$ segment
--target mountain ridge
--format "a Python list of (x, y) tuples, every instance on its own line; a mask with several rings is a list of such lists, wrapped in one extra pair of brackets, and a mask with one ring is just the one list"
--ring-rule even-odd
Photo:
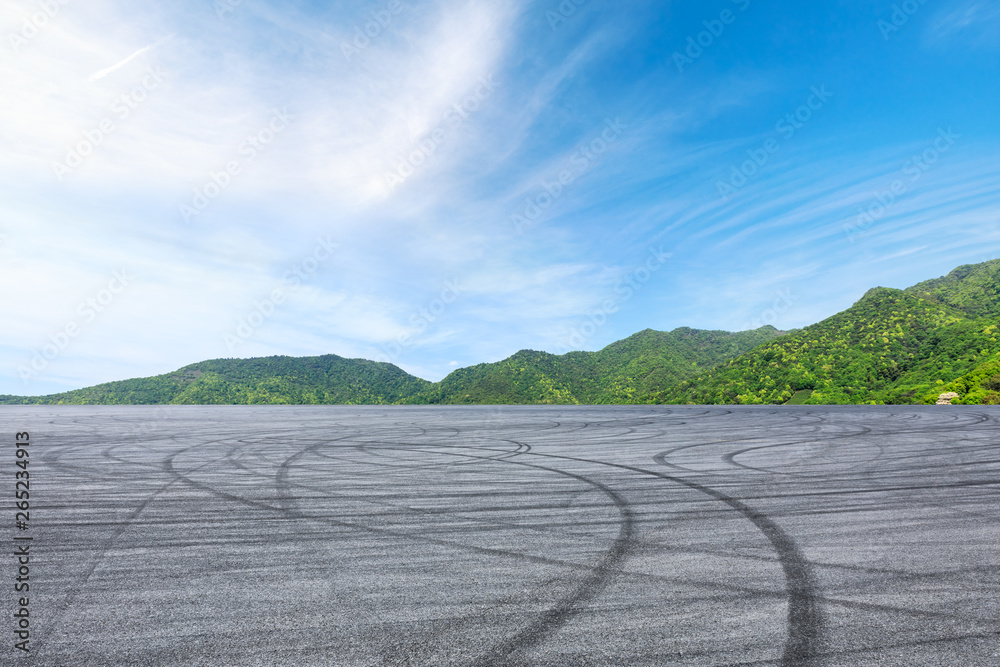
[(163, 375), (118, 381), (46, 396), (0, 396), (0, 404), (546, 404), (720, 403), (724, 404), (841, 403), (932, 403), (941, 392), (957, 391), (960, 403), (1000, 403), (1000, 260), (962, 266), (943, 276), (904, 289), (872, 287), (852, 306), (812, 325), (784, 333), (771, 326), (740, 332), (711, 331), (680, 327), (668, 332), (645, 329), (594, 352), (575, 351), (560, 355), (524, 349), (501, 361), (459, 368), (437, 383), (420, 379), (389, 363), (327, 355), (312, 357), (280, 356), (202, 361)]

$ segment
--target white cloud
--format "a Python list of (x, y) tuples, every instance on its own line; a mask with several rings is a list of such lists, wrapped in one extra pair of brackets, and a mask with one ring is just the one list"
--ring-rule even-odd
[(928, 23), (927, 36), (931, 42), (940, 43), (960, 39), (964, 47), (973, 46), (995, 48), (1000, 42), (1000, 6), (989, 0), (965, 0), (953, 4), (948, 8), (938, 12)]
[(147, 45), (137, 50), (122, 60), (115, 64), (92, 74), (88, 79), (91, 82), (99, 80), (120, 69), (139, 56), (144, 54), (175, 35), (172, 34), (156, 42)]

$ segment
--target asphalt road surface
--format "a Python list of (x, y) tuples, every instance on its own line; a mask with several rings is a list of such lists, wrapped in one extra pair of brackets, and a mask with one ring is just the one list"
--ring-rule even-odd
[[(0, 663), (44, 665), (860, 665), (1000, 665), (1000, 410), (958, 407), (726, 408), (716, 407), (7, 407), (0, 410), (7, 445), (0, 449), (3, 548), (0, 575)], [(15, 650), (15, 541), (30, 535), (30, 655)], [(30, 524), (19, 532), (14, 523), (15, 433), (30, 431)]]

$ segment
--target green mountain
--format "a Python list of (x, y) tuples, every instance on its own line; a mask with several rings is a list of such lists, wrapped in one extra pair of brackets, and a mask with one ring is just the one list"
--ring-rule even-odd
[[(963, 266), (944, 277), (919, 284), (905, 290), (874, 288), (850, 309), (763, 346), (664, 391), (656, 399), (672, 403), (716, 403), (775, 404), (787, 402), (816, 404), (933, 402), (958, 377), (965, 376), (1000, 355), (996, 326), (1000, 317), (1000, 260), (982, 264)], [(957, 392), (964, 398), (969, 389)]]
[(669, 333), (646, 330), (597, 352), (574, 352), (560, 356), (524, 350), (504, 361), (456, 370), (437, 385), (409, 375), (394, 365), (331, 355), (304, 358), (282, 357), (213, 360), (197, 363), (165, 375), (107, 383), (84, 389), (40, 397), (0, 396), (0, 404), (378, 404), (401, 403), (617, 403), (650, 402), (655, 392), (781, 335), (774, 327), (764, 327), (756, 331), (736, 333), (679, 329)]
[(247, 359), (221, 359), (192, 364), (170, 374), (107, 383), (88, 388), (40, 397), (0, 396), (0, 404), (384, 404), (395, 403), (427, 388), (431, 383), (408, 374), (392, 364), (356, 359), (345, 359), (335, 355), (324, 355), (317, 357), (291, 357), (281, 356)]
[(767, 326), (754, 331), (735, 333), (682, 328), (669, 332), (645, 330), (596, 352), (573, 352), (560, 356), (524, 349), (504, 361), (482, 364), (457, 370), (424, 392), (405, 401), (409, 403), (458, 404), (584, 404), (651, 403), (662, 390), (782, 335), (775, 327)]
[(278, 357), (204, 361), (165, 375), (121, 381), (44, 397), (0, 396), (0, 404), (573, 404), (651, 403), (760, 404), (934, 403), (941, 393), (957, 392), (955, 403), (1000, 403), (1000, 259), (961, 267), (942, 277), (906, 289), (874, 288), (850, 308), (816, 324), (786, 334), (769, 327), (738, 333), (683, 328), (668, 332), (645, 330), (596, 352), (573, 352), (559, 356), (525, 349), (503, 361), (458, 369), (437, 384), (409, 375), (394, 365), (331, 355), (304, 358)]

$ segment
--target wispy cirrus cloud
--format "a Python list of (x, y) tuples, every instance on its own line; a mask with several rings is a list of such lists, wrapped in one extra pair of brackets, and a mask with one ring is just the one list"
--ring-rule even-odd
[(982, 0), (961, 0), (940, 11), (932, 17), (927, 28), (927, 37), (931, 42), (939, 45), (955, 39), (961, 39), (963, 44), (979, 47), (996, 48), (1000, 41), (1000, 7), (995, 3)]
[(175, 35), (171, 34), (164, 38), (153, 43), (147, 45), (137, 50), (119, 62), (109, 67), (96, 72), (87, 79), (92, 82), (96, 81), (120, 69), (138, 57), (146, 53), (160, 44), (174, 36)]

